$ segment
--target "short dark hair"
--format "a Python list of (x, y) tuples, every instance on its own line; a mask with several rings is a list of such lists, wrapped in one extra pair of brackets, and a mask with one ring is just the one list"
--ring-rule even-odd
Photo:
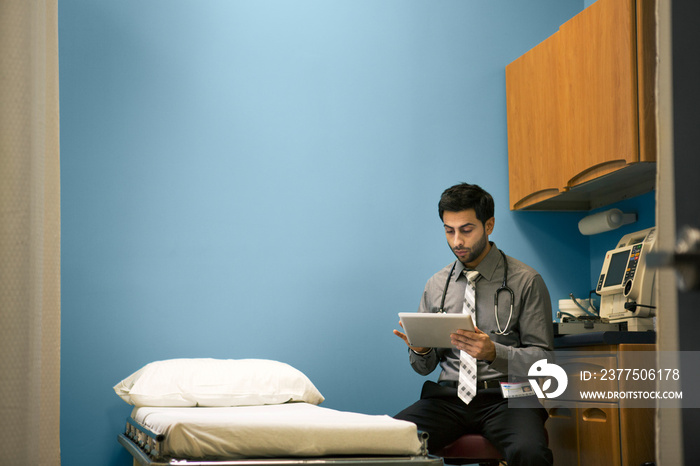
[(483, 189), (477, 185), (465, 183), (461, 183), (446, 189), (442, 194), (438, 206), (440, 219), (442, 220), (445, 211), (454, 212), (458, 212), (474, 208), (477, 219), (484, 225), (486, 221), (494, 216), (494, 201), (491, 195)]

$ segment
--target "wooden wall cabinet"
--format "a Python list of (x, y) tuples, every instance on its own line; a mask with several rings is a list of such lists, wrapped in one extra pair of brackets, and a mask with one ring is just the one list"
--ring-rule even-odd
[(649, 191), (654, 188), (656, 151), (654, 80), (656, 64), (655, 29), (655, 0), (599, 0), (559, 28), (557, 32), (506, 67), (510, 200), (510, 209), (549, 210), (587, 210)]

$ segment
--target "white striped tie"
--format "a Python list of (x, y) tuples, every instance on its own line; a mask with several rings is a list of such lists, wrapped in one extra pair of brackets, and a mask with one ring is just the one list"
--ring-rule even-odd
[[(458, 390), (458, 396), (468, 405), (476, 393), (477, 368), (476, 363), (476, 359), (463, 351), (460, 351), (460, 366)], [(468, 282), (466, 287), (463, 308), (463, 313), (471, 315), (473, 322), (476, 322), (475, 311), (476, 302), (475, 297), (475, 282), (480, 272), (472, 270), (466, 272)]]

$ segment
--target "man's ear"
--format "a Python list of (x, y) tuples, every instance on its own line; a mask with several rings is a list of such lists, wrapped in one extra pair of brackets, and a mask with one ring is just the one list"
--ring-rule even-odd
[(493, 231), (495, 223), (495, 219), (496, 218), (492, 217), (485, 222), (485, 231), (487, 235), (491, 235)]

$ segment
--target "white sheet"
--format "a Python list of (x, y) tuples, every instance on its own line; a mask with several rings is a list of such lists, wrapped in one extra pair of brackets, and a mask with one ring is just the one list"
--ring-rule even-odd
[(278, 405), (206, 408), (202, 407), (173, 408), (139, 407), (132, 410), (132, 419), (155, 433), (164, 434), (163, 454), (178, 458), (202, 459), (206, 458), (305, 457), (337, 455), (419, 455), (421, 446), (415, 424), (386, 416), (368, 415), (334, 410), (305, 403), (291, 403)]

